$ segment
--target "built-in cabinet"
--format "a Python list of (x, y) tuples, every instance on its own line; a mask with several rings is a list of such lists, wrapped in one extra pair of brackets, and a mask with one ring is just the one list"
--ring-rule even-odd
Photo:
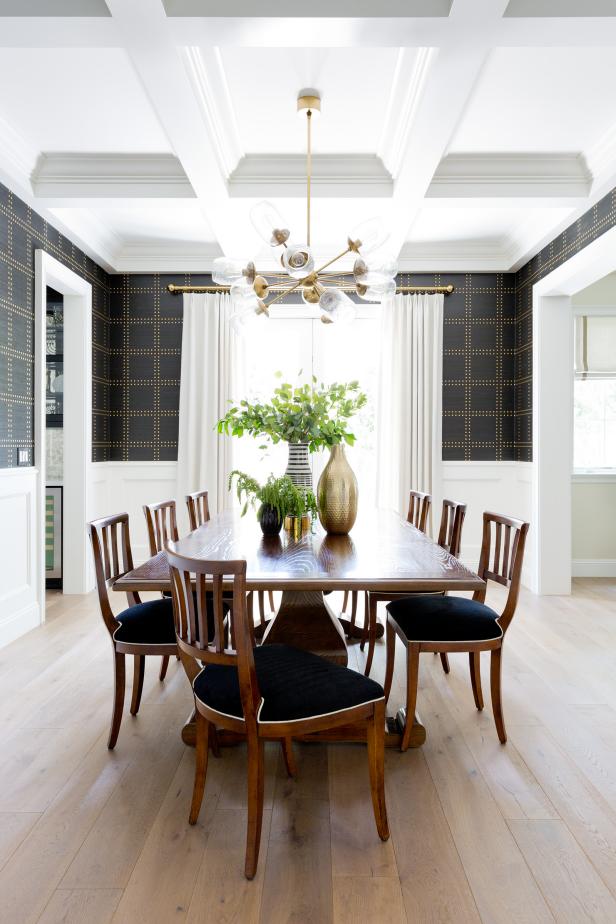
[(45, 516), (45, 559), (46, 587), (62, 588), (62, 535), (63, 497), (63, 472), (64, 348), (64, 314), (63, 295), (48, 287), (46, 313), (46, 472), (47, 478)]

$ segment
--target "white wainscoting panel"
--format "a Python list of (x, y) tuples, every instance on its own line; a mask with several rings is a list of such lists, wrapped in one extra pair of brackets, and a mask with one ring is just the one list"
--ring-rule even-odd
[(36, 565), (37, 469), (32, 467), (0, 469), (0, 522), (3, 528), (0, 532), (0, 648), (41, 623), (41, 609), (37, 590)]
[[(113, 462), (92, 463), (93, 477), (93, 514), (94, 518), (127, 512), (129, 519), (133, 557), (136, 564), (147, 560), (149, 552), (143, 505), (176, 497), (176, 462)], [(188, 532), (188, 520), (183, 499), (177, 499), (178, 526), (180, 534)]]
[[(442, 477), (442, 497), (467, 503), (467, 511), (464, 525), (461, 558), (465, 564), (475, 570), (478, 564), (481, 545), (483, 511), (489, 511), (530, 521), (532, 498), (532, 463), (512, 462), (488, 462), (481, 461), (467, 462), (443, 462)], [(531, 551), (533, 539), (532, 522), (527, 542), (522, 581), (525, 586), (532, 586), (531, 570), (533, 557)], [(438, 514), (435, 520), (438, 524)]]

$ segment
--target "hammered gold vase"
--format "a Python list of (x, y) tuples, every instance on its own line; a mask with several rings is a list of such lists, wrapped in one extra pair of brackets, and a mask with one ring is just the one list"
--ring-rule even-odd
[(340, 443), (331, 448), (330, 457), (320, 477), (317, 488), (317, 500), (320, 522), (328, 534), (347, 535), (352, 528), (357, 516), (358, 488), (356, 477), (347, 460), (344, 449)]

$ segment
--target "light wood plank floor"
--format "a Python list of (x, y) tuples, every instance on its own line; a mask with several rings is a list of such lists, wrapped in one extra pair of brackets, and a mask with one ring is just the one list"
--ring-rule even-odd
[[(386, 786), (392, 838), (386, 845), (379, 842), (372, 817), (365, 750), (358, 745), (296, 745), (300, 776), (296, 782), (286, 779), (278, 746), (268, 746), (264, 826), (258, 876), (249, 884), (242, 875), (246, 816), (244, 747), (225, 750), (220, 760), (211, 759), (203, 810), (196, 828), (187, 824), (195, 754), (180, 742), (179, 729), (191, 706), (190, 689), (179, 663), (172, 663), (165, 683), (157, 682), (158, 659), (150, 659), (140, 715), (132, 719), (127, 710), (116, 751), (106, 751), (112, 685), (111, 652), (94, 597), (49, 596), (48, 623), (0, 652), (0, 921), (4, 924), (166, 924), (173, 921), (302, 924), (361, 922), (503, 922), (616, 922), (616, 581), (576, 580), (571, 598), (538, 598), (524, 592), (505, 648), (504, 697), (509, 743), (499, 746), (490, 713), (488, 659), (482, 666), (486, 711), (474, 711), (465, 655), (451, 657), (452, 673), (446, 678), (437, 657), (422, 655), (418, 709), (429, 734), (423, 750), (386, 754)], [(400, 649), (392, 701), (402, 703), (404, 672)], [(379, 643), (373, 676), (382, 678), (384, 651)], [(363, 657), (356, 644), (350, 650), (350, 666), (362, 667)], [(498, 608), (498, 592), (488, 599)]]

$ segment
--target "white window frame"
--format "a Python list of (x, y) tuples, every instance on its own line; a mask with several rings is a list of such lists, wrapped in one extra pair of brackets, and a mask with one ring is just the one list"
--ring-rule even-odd
[[(616, 482), (616, 466), (611, 468), (576, 468), (573, 464), (572, 459), (572, 483), (611, 483)], [(575, 318), (582, 316), (601, 316), (616, 317), (616, 306), (602, 305), (597, 306), (573, 306), (572, 314), (573, 314), (572, 322), (575, 326)], [(572, 388), (575, 389), (575, 374), (572, 361), (572, 369), (573, 383)], [(575, 423), (574, 425), (574, 441), (575, 439)]]

